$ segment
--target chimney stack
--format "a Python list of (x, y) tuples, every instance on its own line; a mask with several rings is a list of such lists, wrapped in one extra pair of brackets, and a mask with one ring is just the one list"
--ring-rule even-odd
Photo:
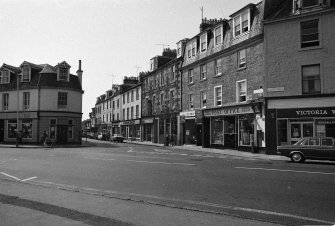
[(77, 75), (80, 83), (82, 86), (82, 74), (83, 72), (81, 68), (81, 60), (79, 60), (79, 69), (77, 71)]

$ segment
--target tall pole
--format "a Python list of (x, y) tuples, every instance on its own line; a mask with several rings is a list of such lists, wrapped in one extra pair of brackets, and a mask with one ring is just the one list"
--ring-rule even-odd
[(16, 142), (16, 147), (19, 147), (19, 135), (18, 137), (19, 133), (19, 75), (20, 74), (16, 73), (17, 77), (17, 128), (16, 135), (17, 139)]

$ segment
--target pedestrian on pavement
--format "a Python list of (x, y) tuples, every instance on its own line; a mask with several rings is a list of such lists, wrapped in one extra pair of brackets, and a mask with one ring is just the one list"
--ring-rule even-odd
[(44, 148), (46, 144), (46, 141), (48, 137), (48, 136), (46, 129), (43, 133), (41, 138), (43, 139), (41, 140), (43, 144)]
[(17, 133), (16, 146), (17, 147), (19, 147), (19, 144), (22, 144), (22, 140), (23, 134), (22, 136), (22, 131), (20, 131)]

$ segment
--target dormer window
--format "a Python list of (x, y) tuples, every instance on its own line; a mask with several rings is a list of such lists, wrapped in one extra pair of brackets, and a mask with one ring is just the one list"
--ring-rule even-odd
[(250, 10), (248, 10), (238, 15), (233, 18), (233, 31), (234, 37), (236, 37), (245, 33), (249, 31), (250, 29)]
[(10, 82), (10, 75), (9, 70), (3, 69), (5, 70), (0, 71), (0, 83), (2, 84), (6, 84)]
[(180, 42), (178, 43), (177, 44), (177, 57), (180, 57), (182, 54), (182, 43)]
[(59, 80), (64, 81), (68, 81), (68, 79), (69, 69), (67, 68), (61, 68), (63, 67), (59, 68)]
[(207, 49), (207, 34), (203, 34), (203, 36), (202, 34), (200, 38), (200, 42), (201, 52), (208, 50)]
[(192, 56), (195, 56), (196, 52), (196, 41), (195, 39), (192, 43)]
[(31, 67), (28, 65), (24, 65), (22, 68), (22, 77), (21, 81), (24, 82), (29, 82), (31, 78)]
[(190, 43), (187, 47), (187, 57), (190, 58), (191, 58), (192, 54), (191, 50), (192, 52), (192, 44)]
[(215, 41), (214, 45), (217, 46), (215, 45), (220, 45), (222, 42), (222, 26), (218, 26), (220, 27), (215, 28), (214, 33), (215, 40), (213, 41)]
[(329, 0), (293, 0), (293, 13), (301, 12), (299, 11), (305, 9), (309, 11), (310, 9), (323, 7), (327, 6), (331, 5), (330, 4)]
[(153, 71), (154, 69), (154, 59), (151, 59), (150, 62), (150, 71)]

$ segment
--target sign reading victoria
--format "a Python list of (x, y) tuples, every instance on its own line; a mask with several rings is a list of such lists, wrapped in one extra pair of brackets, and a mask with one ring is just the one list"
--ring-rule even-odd
[(335, 117), (335, 108), (312, 108), (314, 109), (308, 108), (305, 108), (301, 109), (283, 109), (277, 110), (277, 116), (280, 118), (290, 118), (317, 117)]

